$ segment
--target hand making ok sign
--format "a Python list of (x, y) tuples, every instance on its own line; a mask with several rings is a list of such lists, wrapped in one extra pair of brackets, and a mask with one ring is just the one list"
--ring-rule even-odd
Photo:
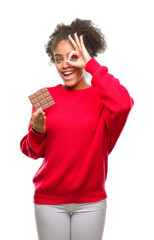
[[(72, 66), (74, 67), (85, 68), (85, 67), (87, 63), (91, 58), (91, 57), (88, 52), (84, 44), (83, 37), (83, 35), (80, 36), (80, 41), (77, 35), (77, 33), (74, 33), (75, 41), (73, 39), (69, 34), (68, 38), (72, 44), (75, 49), (75, 51), (73, 51), (69, 54), (67, 62)], [(73, 55), (74, 56), (75, 56), (77, 60), (75, 61), (71, 61)]]

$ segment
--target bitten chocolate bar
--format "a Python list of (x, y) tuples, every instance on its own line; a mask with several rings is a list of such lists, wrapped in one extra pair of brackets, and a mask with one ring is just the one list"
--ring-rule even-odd
[(44, 89), (41, 89), (33, 94), (27, 97), (30, 99), (30, 100), (32, 104), (35, 109), (36, 110), (42, 107), (43, 110), (46, 109), (51, 106), (55, 104), (55, 103), (52, 97), (47, 88), (42, 88)]

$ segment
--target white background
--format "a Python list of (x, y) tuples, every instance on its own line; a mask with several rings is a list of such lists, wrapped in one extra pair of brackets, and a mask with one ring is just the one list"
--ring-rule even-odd
[(49, 66), (49, 59), (43, 46), (47, 43), (49, 37), (58, 23), (70, 24), (75, 18), (90, 19), (101, 28), (107, 39), (108, 49), (97, 58), (100, 64), (108, 67), (110, 73), (117, 77), (128, 90), (134, 100), (135, 104), (130, 114), (126, 125), (113, 151), (109, 157), (109, 168), (106, 186), (108, 208), (103, 240), (117, 239), (122, 240), (154, 240), (154, 234), (154, 137), (154, 113), (153, 83), (154, 79), (153, 66), (154, 60), (153, 7), (153, 0), (131, 0), (127, 1), (119, 0), (72, 1), (24, 0), (6, 0), (0, 3), (0, 72), (1, 86), (0, 91), (1, 125), (0, 137), (1, 142), (0, 192), (0, 215), (1, 223), (0, 238), (4, 240), (12, 239), (21, 240), (37, 240), (37, 234), (35, 224), (33, 204), (33, 196), (34, 190), (32, 179), (35, 173), (41, 164), (42, 158), (36, 161), (29, 158), (21, 153), (19, 144), (23, 136), (27, 134), (27, 129), (31, 113), (31, 105), (27, 97), (41, 87), (54, 86), (62, 82), (54, 66)]

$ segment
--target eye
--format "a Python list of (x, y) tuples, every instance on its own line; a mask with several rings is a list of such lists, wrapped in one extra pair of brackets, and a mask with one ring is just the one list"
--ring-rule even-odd
[(78, 56), (74, 55), (70, 58), (73, 60), (77, 59), (77, 57)]
[(58, 62), (62, 61), (62, 59), (56, 59), (56, 62)]

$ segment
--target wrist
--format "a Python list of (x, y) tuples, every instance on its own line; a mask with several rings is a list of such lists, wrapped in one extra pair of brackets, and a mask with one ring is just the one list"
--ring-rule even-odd
[(92, 58), (93, 57), (87, 57), (85, 63), (86, 61), (86, 65)]
[(88, 56), (85, 60), (85, 66), (86, 66), (88, 62), (93, 58), (89, 56), (89, 58)]
[[(91, 74), (93, 77), (94, 75), (101, 67), (101, 65), (93, 58), (92, 57), (86, 65), (85, 70)], [(106, 70), (106, 69), (107, 68), (103, 69)]]
[(34, 129), (32, 126), (32, 130), (36, 133), (40, 134), (44, 134), (46, 132), (46, 128), (42, 129)]

